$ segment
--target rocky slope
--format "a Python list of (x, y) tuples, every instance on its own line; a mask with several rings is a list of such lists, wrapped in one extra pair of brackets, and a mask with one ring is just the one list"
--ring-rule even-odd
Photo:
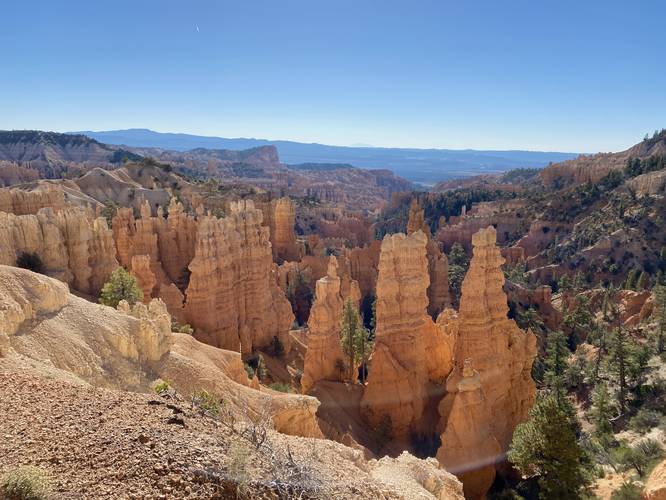
[(540, 176), (546, 186), (553, 187), (590, 182), (597, 182), (613, 170), (620, 170), (625, 167), (627, 160), (635, 158), (647, 158), (653, 156), (666, 156), (666, 133), (662, 131), (651, 138), (648, 138), (626, 150), (618, 153), (601, 153), (594, 155), (582, 155), (578, 158), (551, 165), (542, 170)]
[(0, 131), (0, 160), (15, 162), (38, 171), (41, 177), (48, 178), (56, 178), (70, 167), (78, 170), (81, 166), (104, 165), (117, 165), (123, 162), (123, 158), (136, 159), (137, 155), (118, 147), (102, 144), (83, 135), (73, 135), (39, 131), (21, 130), (17, 131)]
[[(318, 403), (310, 397), (277, 393), (258, 386), (253, 389), (245, 373), (239, 355), (201, 344), (188, 335), (170, 333), (170, 317), (160, 301), (132, 307), (121, 304), (120, 311), (94, 304), (67, 293), (66, 284), (25, 270), (0, 265), (0, 396), (4, 404), (0, 406), (1, 455), (0, 474), (22, 464), (35, 464), (50, 475), (52, 490), (59, 495), (90, 495), (100, 498), (129, 497), (148, 493), (173, 497), (206, 497), (273, 498), (281, 492), (340, 498), (462, 498), (460, 484), (450, 475), (429, 462), (406, 455), (367, 462), (359, 452), (325, 440), (295, 438), (274, 431), (320, 437), (313, 415)], [(184, 399), (202, 388), (226, 402), (219, 416), (206, 416)], [(179, 393), (168, 391), (163, 398), (125, 392), (126, 388), (145, 392), (156, 377), (168, 379)]]

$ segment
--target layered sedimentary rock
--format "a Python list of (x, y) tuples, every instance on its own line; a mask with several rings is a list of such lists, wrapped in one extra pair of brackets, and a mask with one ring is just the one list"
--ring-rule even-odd
[(251, 418), (268, 415), (275, 430), (289, 434), (312, 437), (323, 437), (317, 425), (316, 412), (320, 402), (309, 396), (280, 393), (264, 388), (252, 389), (239, 353), (221, 350), (198, 342), (190, 335), (170, 332), (171, 319), (162, 300), (153, 299), (146, 305), (139, 303), (131, 306), (122, 300), (117, 309), (93, 303), (68, 293), (67, 285), (57, 280), (22, 269), (0, 265), (0, 369), (43, 374), (49, 377), (116, 389), (149, 392), (151, 383), (157, 378), (167, 380), (179, 393), (188, 396), (202, 388), (222, 398), (234, 411)]
[(328, 380), (339, 381), (343, 375), (342, 368), (344, 360), (340, 339), (343, 304), (343, 298), (341, 294), (337, 260), (334, 256), (330, 257), (327, 275), (316, 282), (315, 300), (311, 310), (308, 322), (307, 349), (305, 356), (303, 374), (301, 381), (302, 392), (307, 393), (318, 380)]
[(20, 166), (12, 162), (0, 161), (0, 187), (11, 186), (17, 184), (34, 181), (39, 178), (39, 173), (32, 169)]
[(647, 481), (645, 487), (644, 496), (646, 500), (666, 500), (666, 460), (664, 460), (654, 468)]
[(294, 204), (289, 198), (284, 197), (277, 199), (271, 200), (270, 203), (265, 203), (263, 208), (264, 218), (264, 222), (269, 228), (273, 254), (275, 261), (279, 263), (286, 261), (296, 261), (300, 260), (300, 249), (297, 243), (294, 229), (295, 225), (296, 212)]
[(63, 209), (66, 205), (63, 191), (48, 183), (39, 184), (39, 189), (30, 190), (14, 188), (12, 189), (0, 189), (0, 211), (21, 215), (35, 214), (42, 208), (49, 207), (56, 211)]
[(277, 284), (273, 262), (268, 228), (262, 225), (262, 212), (255, 208), (251, 199), (231, 203), (229, 215), (221, 219), (210, 216), (201, 217), (198, 224), (195, 255), (189, 266), (191, 273), (186, 294), (185, 313), (188, 323), (194, 326), (197, 338), (212, 345), (249, 354), (255, 349), (268, 346), (274, 337), (278, 337), (287, 348), (289, 342), (288, 331), (294, 318), (289, 301)]
[(111, 273), (119, 265), (116, 260), (112, 234), (103, 218), (94, 219), (91, 213), (82, 209), (74, 208), (63, 209), (56, 213), (50, 207), (39, 210), (36, 215), (17, 215), (0, 212), (0, 264), (15, 265), (20, 254), (35, 254), (40, 258), (46, 274), (65, 282), (81, 293), (96, 296)]
[(141, 205), (141, 217), (135, 220), (132, 208), (120, 208), (113, 220), (113, 232), (120, 264), (130, 269), (137, 278), (144, 293), (144, 302), (149, 302), (151, 297), (159, 297), (163, 299), (171, 313), (179, 322), (183, 321), (183, 291), (187, 285), (189, 274), (188, 266), (194, 256), (197, 222), (195, 218), (185, 213), (181, 204), (172, 198), (168, 208), (168, 217), (165, 218), (162, 209), (158, 207), (156, 216), (152, 216), (150, 202), (144, 201)]
[(434, 319), (450, 303), (448, 274), (448, 260), (445, 254), (442, 253), (437, 242), (432, 239), (430, 230), (425, 220), (424, 211), (414, 198), (410, 206), (409, 217), (407, 227), (408, 235), (420, 230), (428, 236), (427, 249), (427, 254), (430, 283), (427, 291), (428, 299), (428, 312)]
[(345, 249), (345, 255), (349, 263), (350, 273), (351, 278), (358, 282), (361, 295), (365, 297), (375, 292), (377, 282), (379, 263), (379, 258), (381, 250), (381, 241), (376, 240), (362, 248)]
[(427, 236), (420, 230), (408, 236), (403, 234), (387, 235), (382, 242), (377, 286), (376, 331), (374, 351), (371, 356), (368, 382), (361, 401), (361, 411), (370, 425), (376, 425), (389, 416), (394, 436), (403, 439), (421, 418), (428, 399), (428, 387), (430, 383), (443, 383), (451, 368), (451, 339), (436, 326), (426, 311), (428, 300), (426, 292), (429, 284), (428, 262), (426, 254)]
[[(528, 411), (535, 399), (536, 389), (531, 376), (532, 363), (536, 355), (536, 337), (530, 332), (521, 331), (513, 320), (507, 318), (508, 309), (507, 298), (502, 289), (504, 278), (501, 267), (504, 262), (496, 245), (495, 228), (489, 227), (473, 235), (473, 257), (462, 287), (462, 295), (456, 327), (458, 331), (454, 353), (454, 368), (447, 380), (447, 395), (440, 404), (442, 446), (438, 452), (438, 457), (442, 463), (460, 473), (466, 488), (477, 493), (490, 485), (492, 479), (488, 465), (504, 459), (495, 445), (480, 446), (479, 434), (490, 437), (483, 443), (496, 440), (502, 453), (506, 452), (516, 425), (526, 419)], [(474, 429), (468, 428), (460, 424), (466, 413), (474, 416)], [(460, 447), (469, 449), (458, 458), (456, 452)], [(469, 385), (470, 372), (474, 384)], [(466, 391), (472, 385), (474, 390)]]
[(154, 287), (157, 283), (155, 276), (150, 267), (150, 257), (147, 255), (134, 255), (131, 260), (131, 273), (136, 277), (138, 284), (142, 291), (143, 295), (143, 302), (146, 303), (150, 302)]
[(470, 359), (463, 367), (462, 377), (457, 384), (455, 397), (447, 419), (447, 432), (442, 435), (441, 446), (436, 457), (445, 469), (457, 475), (464, 485), (465, 498), (470, 499), (484, 498), (495, 478), (495, 463), (501, 455), (501, 446), (492, 432), (489, 423), (493, 417), (485, 393), (482, 388), (479, 374), (472, 366)]
[(125, 315), (112, 308), (92, 303), (69, 293), (67, 285), (54, 279), (21, 269), (0, 265), (0, 336), (5, 338), (6, 349), (5, 356), (11, 361), (18, 354), (17, 364), (28, 358), (32, 369), (44, 371), (58, 377), (74, 378), (100, 386), (136, 389), (148, 386), (145, 371), (169, 351), (171, 341), (170, 318), (163, 303), (156, 298), (147, 306), (140, 304), (131, 307), (125, 302), (120, 306)]

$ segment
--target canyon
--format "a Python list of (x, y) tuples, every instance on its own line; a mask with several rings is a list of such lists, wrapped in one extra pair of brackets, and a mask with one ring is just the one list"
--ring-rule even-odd
[[(356, 499), (354, 468), (375, 488), (418, 498), (486, 498), (504, 483), (516, 484), (516, 472), (507, 460), (516, 428), (525, 423), (543, 385), (542, 359), (549, 347), (549, 332), (563, 330), (570, 344), (583, 343), (571, 357), (599, 355), (570, 322), (579, 300), (584, 300), (594, 321), (605, 322), (606, 284), (582, 288), (581, 281), (604, 262), (600, 280), (628, 283), (627, 269), (640, 263), (660, 269), (655, 244), (660, 238), (661, 170), (650, 171), (623, 179), (615, 186), (587, 194), (588, 180), (564, 172), (573, 185), (522, 197), (537, 174), (530, 172), (513, 177), (470, 180), (461, 188), (447, 182), (431, 193), (398, 193), (404, 186), (380, 183), (382, 189), (346, 188), (358, 176), (377, 175), (340, 167), (303, 166), (292, 179), (273, 150), (165, 152), (148, 160), (149, 149), (134, 151), (140, 158), (117, 165), (99, 160), (61, 164), (68, 179), (44, 179), (45, 164), (33, 169), (28, 164), (0, 166), (10, 187), (0, 188), (0, 372), (30, 377), (29, 385), (52, 377), (78, 402), (77, 384), (112, 391), (147, 394), (164, 382), (189, 421), (209, 433), (206, 411), (185, 410), (183, 400), (196, 401), (202, 391), (224, 402), (223, 419), (256, 429), (259, 422), (271, 440), (292, 445), (304, 462), (308, 448), (324, 447), (331, 456), (340, 456), (346, 473), (338, 491)], [(618, 324), (639, 338), (659, 311), (655, 294), (634, 284), (613, 295)], [(128, 270), (143, 298), (132, 305), (122, 300), (115, 309), (96, 303), (105, 284), (118, 267)], [(366, 351), (350, 354), (342, 342), (345, 304), (353, 310)], [(626, 216), (637, 218), (636, 228), (618, 227)], [(329, 461), (318, 473), (330, 479), (334, 467)], [(563, 217), (558, 210), (570, 204), (580, 211)], [(558, 184), (545, 169), (540, 175), (545, 185)], [(646, 154), (661, 147), (658, 142), (641, 146)], [(576, 282), (570, 289), (562, 289), (564, 277)], [(606, 174), (621, 167), (605, 163)]]

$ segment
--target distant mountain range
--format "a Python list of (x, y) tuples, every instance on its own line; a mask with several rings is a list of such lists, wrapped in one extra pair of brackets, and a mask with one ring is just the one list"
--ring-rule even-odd
[(578, 157), (576, 153), (526, 151), (516, 150), (498, 151), (398, 148), (332, 146), (314, 143), (305, 143), (248, 138), (226, 138), (201, 136), (179, 133), (161, 133), (146, 129), (128, 129), (109, 131), (81, 131), (72, 133), (83, 134), (106, 144), (157, 148), (181, 151), (186, 151), (198, 148), (215, 149), (247, 149), (259, 146), (273, 145), (277, 147), (281, 161), (288, 164), (326, 163), (331, 164), (348, 164), (366, 169), (371, 168), (385, 168), (411, 181), (425, 185), (432, 185), (442, 180), (492, 173), (498, 173), (517, 168), (545, 167), (551, 162), (555, 163)]

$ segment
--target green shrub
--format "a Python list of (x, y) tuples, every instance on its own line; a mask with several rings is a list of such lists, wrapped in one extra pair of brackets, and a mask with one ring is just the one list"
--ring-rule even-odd
[(664, 451), (660, 443), (653, 439), (645, 439), (631, 447), (621, 446), (616, 450), (615, 455), (617, 462), (627, 470), (631, 468), (635, 469), (639, 476), (643, 477), (648, 473), (650, 469), (663, 455)]
[(642, 434), (651, 430), (659, 425), (663, 415), (657, 411), (645, 408), (641, 408), (629, 421), (629, 428), (634, 431), (638, 432)]
[(282, 382), (275, 382), (269, 385), (269, 387), (273, 390), (286, 393), (291, 393), (292, 389), (290, 385), (286, 383)]
[(171, 388), (170, 384), (166, 381), (161, 380), (154, 385), (153, 389), (156, 394), (161, 394), (169, 391)]
[(104, 284), (100, 295), (99, 302), (105, 305), (116, 308), (121, 300), (126, 300), (129, 304), (133, 304), (143, 299), (143, 295), (142, 291), (139, 287), (136, 278), (130, 273), (122, 267), (118, 267), (111, 275), (108, 282)]
[(611, 496), (611, 500), (642, 500), (643, 496), (642, 491), (635, 483), (631, 482), (624, 482), (620, 488), (612, 492)]
[(197, 408), (198, 408), (203, 412), (208, 413), (215, 416), (219, 415), (221, 407), (221, 401), (215, 396), (204, 389), (197, 391), (192, 395), (192, 405)]
[(17, 258), (16, 263), (17, 267), (30, 270), (37, 273), (44, 274), (45, 269), (42, 261), (40, 257), (35, 253), (30, 253), (22, 252)]
[(194, 335), (194, 330), (192, 326), (186, 323), (185, 324), (181, 324), (173, 320), (172, 319), (171, 328), (172, 332), (182, 333), (190, 335)]
[(112, 221), (116, 214), (118, 210), (118, 206), (115, 202), (111, 200), (107, 200), (104, 205), (100, 213), (106, 220), (108, 228), (112, 228)]
[(248, 378), (252, 379), (254, 378), (255, 372), (254, 368), (247, 363), (244, 363), (244, 367), (247, 374)]
[(0, 482), (0, 497), (9, 500), (42, 500), (48, 497), (50, 489), (48, 475), (36, 466), (22, 466), (5, 474)]

